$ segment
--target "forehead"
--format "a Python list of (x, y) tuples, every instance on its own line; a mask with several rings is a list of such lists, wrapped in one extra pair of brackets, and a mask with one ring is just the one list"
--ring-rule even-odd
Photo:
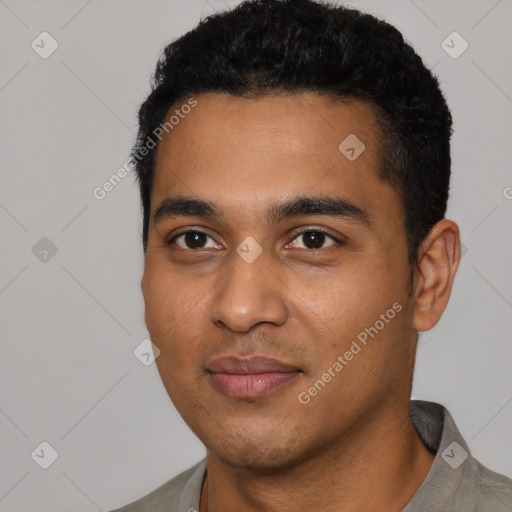
[[(376, 156), (375, 149), (379, 128), (374, 107), (368, 103), (353, 99), (335, 100), (325, 95), (306, 93), (293, 95), (275, 94), (252, 99), (220, 93), (207, 93), (195, 97), (196, 106), (192, 109), (187, 106), (188, 100), (178, 101), (168, 112), (165, 120), (173, 120), (159, 145), (158, 158), (164, 158), (186, 139), (191, 148), (198, 149), (200, 157), (204, 149), (214, 153), (214, 146), (221, 148), (229, 147), (234, 154), (238, 148), (257, 150), (263, 148), (268, 150), (276, 149), (283, 155), (313, 155), (324, 152), (338, 155), (338, 146), (348, 135), (354, 135), (366, 143), (365, 161)], [(180, 154), (174, 154), (173, 159), (178, 163)]]
[(240, 208), (309, 193), (340, 193), (357, 203), (373, 202), (377, 207), (379, 188), (390, 187), (378, 178), (379, 154), (378, 140), (379, 127), (374, 108), (369, 104), (355, 100), (339, 101), (313, 92), (295, 95), (275, 95), (252, 99), (243, 98), (225, 94), (203, 94), (195, 97), (197, 105), (184, 115), (179, 106), (187, 103), (187, 99), (177, 103), (170, 109), (167, 119), (174, 115), (173, 129), (163, 136), (157, 150), (152, 205), (153, 212), (163, 198), (174, 195), (185, 195), (211, 199), (220, 204)]

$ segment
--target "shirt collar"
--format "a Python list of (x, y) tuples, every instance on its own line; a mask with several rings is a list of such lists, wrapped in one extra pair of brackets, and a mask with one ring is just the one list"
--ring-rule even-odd
[(436, 453), (435, 459), (427, 476), (418, 490), (403, 512), (425, 512), (435, 510), (463, 510), (469, 512), (474, 510), (474, 504), (478, 502), (479, 476), (479, 469), (477, 461), (472, 457), (468, 446), (461, 435), (452, 417), (446, 408), (436, 403), (418, 400), (411, 400), (410, 405), (410, 414), (414, 425), (424, 444), (432, 451)]

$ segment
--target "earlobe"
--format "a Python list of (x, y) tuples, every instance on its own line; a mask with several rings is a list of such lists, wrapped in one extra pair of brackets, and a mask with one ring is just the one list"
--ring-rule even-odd
[(448, 219), (444, 219), (435, 224), (420, 246), (418, 253), (418, 259), (415, 271), (414, 305), (413, 328), (420, 332), (428, 330), (435, 326), (439, 320), (447, 305), (460, 259), (460, 236), (459, 229), (456, 223)]

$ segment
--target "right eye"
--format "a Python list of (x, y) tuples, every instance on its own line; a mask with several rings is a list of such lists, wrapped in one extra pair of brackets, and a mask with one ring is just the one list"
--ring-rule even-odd
[[(176, 235), (174, 235), (167, 243), (168, 246), (172, 245), (172, 243), (176, 243), (176, 245), (182, 249), (189, 250), (193, 250), (211, 248), (223, 248), (218, 244), (216, 244), (212, 237), (203, 232), (195, 230), (189, 230)], [(210, 245), (206, 245), (210, 239)]]

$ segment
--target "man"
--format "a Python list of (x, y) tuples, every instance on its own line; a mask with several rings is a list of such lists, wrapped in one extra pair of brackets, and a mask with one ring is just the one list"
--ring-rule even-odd
[(445, 216), (449, 188), (451, 116), (436, 79), (393, 26), (359, 11), (302, 0), (242, 2), (236, 9), (209, 18), (166, 48), (156, 70), (153, 90), (140, 109), (138, 140), (133, 153), (142, 196), (145, 267), (142, 281), (147, 329), (160, 354), (156, 361), (161, 378), (176, 408), (207, 449), (206, 459), (121, 511), (402, 511), (512, 511), (512, 481), (485, 468), (473, 458), (447, 410), (437, 403), (410, 401), (417, 333), (434, 327), (447, 305), (460, 258), (459, 227)]

